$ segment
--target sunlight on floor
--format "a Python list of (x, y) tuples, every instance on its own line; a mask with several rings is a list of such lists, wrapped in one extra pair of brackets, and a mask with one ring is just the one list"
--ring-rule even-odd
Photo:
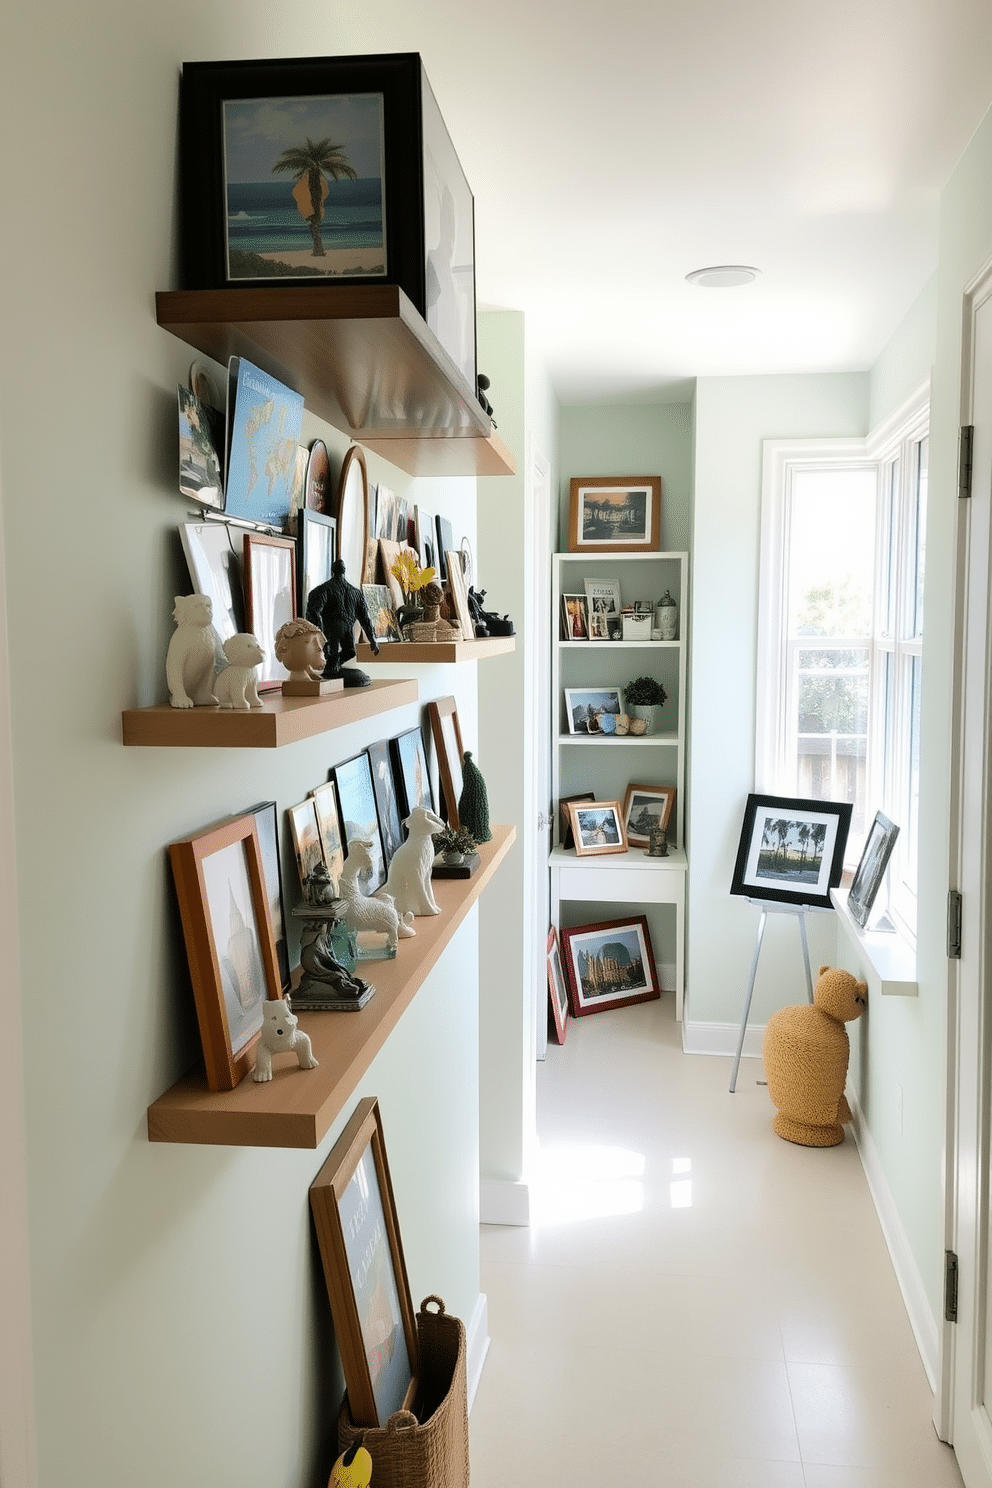
[(645, 1155), (622, 1148), (591, 1144), (582, 1146), (541, 1147), (536, 1155), (531, 1193), (531, 1225), (543, 1227), (640, 1212), (644, 1206)]

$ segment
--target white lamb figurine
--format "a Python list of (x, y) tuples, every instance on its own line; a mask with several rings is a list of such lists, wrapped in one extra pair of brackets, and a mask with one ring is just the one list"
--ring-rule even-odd
[(355, 839), (348, 842), (348, 852), (338, 885), (338, 896), (346, 906), (342, 917), (347, 925), (356, 932), (367, 931), (386, 934), (389, 948), (395, 950), (399, 936), (408, 937), (416, 934), (412, 926), (413, 914), (401, 916), (390, 896), (374, 897), (365, 895), (359, 883), (372, 869), (371, 845), (367, 840)]
[(426, 916), (440, 913), (440, 908), (433, 897), (431, 874), (435, 853), (432, 834), (443, 829), (444, 823), (433, 812), (423, 806), (415, 806), (404, 823), (408, 831), (408, 838), (396, 851), (391, 861), (384, 892), (392, 896), (398, 911), (416, 916)]
[(295, 1052), (300, 1069), (313, 1069), (319, 1065), (313, 1054), (311, 1041), (308, 1035), (298, 1028), (298, 1018), (293, 1014), (288, 998), (266, 1000), (263, 1011), (263, 1023), (257, 1048), (253, 1079), (260, 1083), (272, 1080), (272, 1054), (286, 1051)]
[(223, 645), (223, 651), (230, 664), (217, 674), (214, 683), (216, 699), (222, 708), (245, 709), (262, 706), (254, 673), (256, 666), (265, 660), (265, 654), (256, 637), (249, 633), (239, 633), (228, 638)]
[(212, 601), (208, 595), (175, 596), (173, 616), (177, 627), (170, 639), (166, 662), (166, 672), (171, 706), (178, 708), (217, 704), (213, 686), (218, 653), (219, 641), (212, 625)]

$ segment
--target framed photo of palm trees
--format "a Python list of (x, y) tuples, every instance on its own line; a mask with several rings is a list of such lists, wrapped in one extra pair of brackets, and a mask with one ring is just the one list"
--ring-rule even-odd
[(403, 289), (476, 395), (474, 201), (417, 52), (374, 55), (189, 63), (183, 65), (180, 99), (181, 202), (184, 288), (302, 286), (392, 282)]
[(852, 809), (851, 803), (771, 796), (752, 793), (747, 798), (731, 893), (757, 900), (791, 904), (797, 907), (832, 908), (828, 890), (840, 883)]

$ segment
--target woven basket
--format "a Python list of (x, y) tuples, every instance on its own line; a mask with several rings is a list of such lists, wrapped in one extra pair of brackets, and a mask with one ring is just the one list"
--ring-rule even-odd
[(413, 622), (406, 628), (409, 639), (413, 642), (423, 643), (428, 642), (432, 643), (436, 640), (438, 627), (436, 622)]
[[(339, 1453), (360, 1442), (372, 1457), (374, 1488), (469, 1488), (469, 1458), (465, 1328), (460, 1320), (446, 1313), (443, 1299), (432, 1295), (423, 1301), (417, 1319), (420, 1366), (421, 1420), (407, 1410), (394, 1413), (384, 1428), (359, 1428), (351, 1424), (346, 1395), (337, 1421)], [(429, 1310), (430, 1303), (436, 1303), (438, 1311)]]

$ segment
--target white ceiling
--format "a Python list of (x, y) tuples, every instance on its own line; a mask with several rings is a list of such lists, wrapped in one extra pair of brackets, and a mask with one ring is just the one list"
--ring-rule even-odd
[[(360, 25), (369, 51), (419, 51), (475, 196), (478, 304), (524, 310), (528, 337), (546, 360), (562, 402), (677, 396), (694, 375), (836, 371), (868, 368), (936, 268), (938, 195), (992, 100), (992, 3), (988, 0), (741, 0), (691, 5), (668, 0), (580, 0), (546, 9), (539, 0), (505, 0), (487, 7), (446, 0), (363, 0)], [(689, 271), (720, 262), (755, 265), (762, 277), (746, 289), (706, 290), (685, 283)]]

